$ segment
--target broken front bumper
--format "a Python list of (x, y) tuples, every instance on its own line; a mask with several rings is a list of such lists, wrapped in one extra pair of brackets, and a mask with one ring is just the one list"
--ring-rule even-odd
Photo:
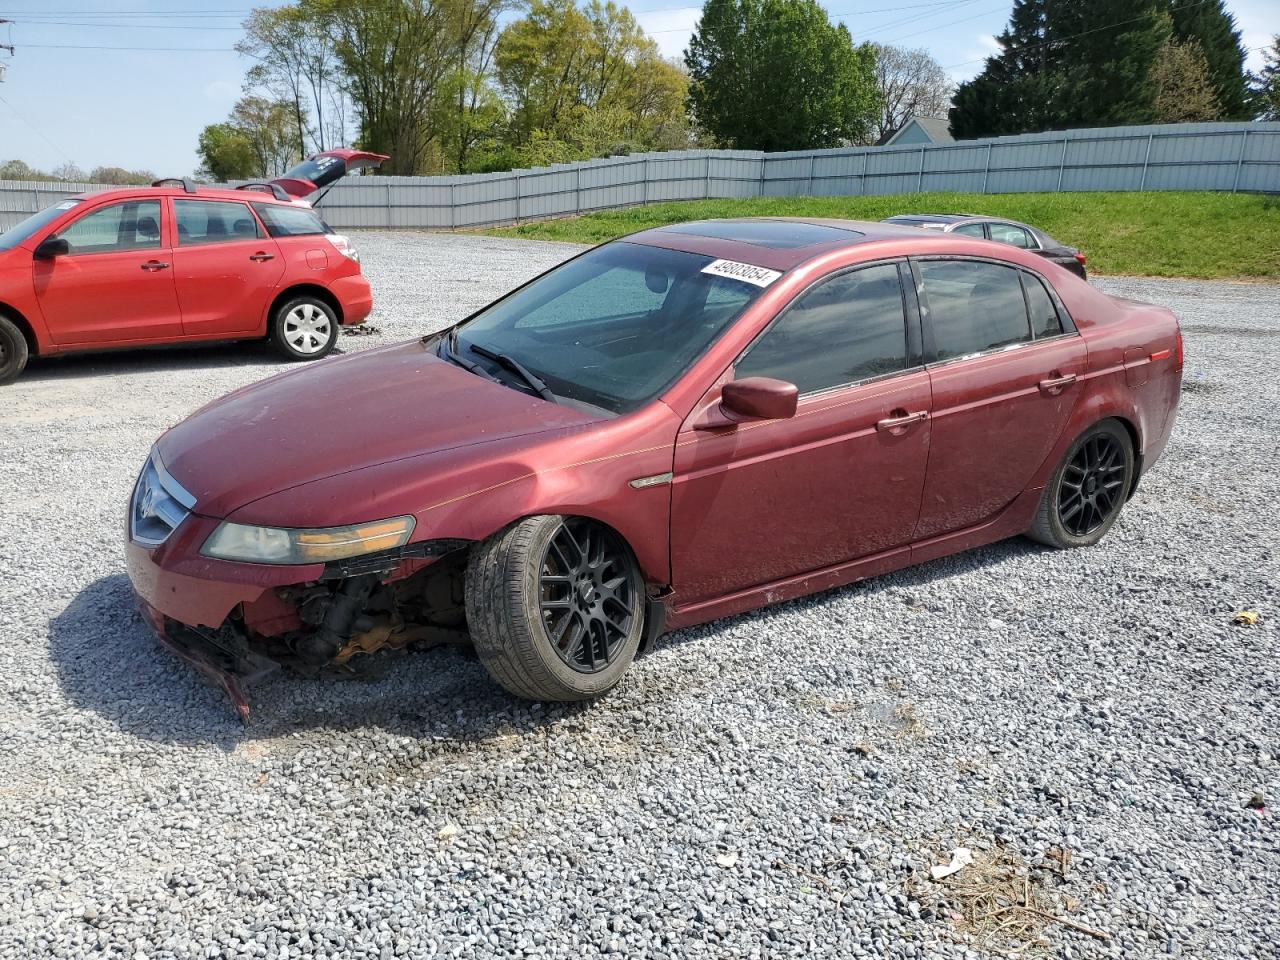
[(328, 665), (346, 669), (352, 657), (382, 649), (467, 642), (462, 581), (469, 541), (453, 540), (422, 541), (396, 549), (325, 564), (294, 566), (229, 562), (202, 557), (198, 549), (218, 522), (192, 514), (162, 543), (152, 549), (131, 540), (127, 546), (127, 565), (140, 610), (165, 646), (227, 692), (244, 722), (250, 714), (244, 688), (283, 665), (312, 675)]

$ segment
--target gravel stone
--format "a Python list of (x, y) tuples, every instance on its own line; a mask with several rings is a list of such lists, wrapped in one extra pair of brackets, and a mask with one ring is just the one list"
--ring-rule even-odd
[[(1103, 543), (1083, 552), (1050, 552), (1020, 538), (807, 599), (667, 636), (603, 702), (584, 706), (524, 704), (503, 694), (475, 660), (450, 649), (372, 658), (364, 683), (276, 676), (252, 691), (256, 720), (243, 731), (224, 697), (158, 648), (132, 606), (122, 555), (124, 503), (149, 446), (161, 431), (224, 391), (287, 369), (261, 345), (171, 349), (38, 361), (0, 397), (0, 958), (588, 957), (985, 957), (911, 891), (944, 850), (1003, 841), (1036, 865), (1053, 846), (1073, 853), (1062, 891), (1080, 902), (1073, 919), (1112, 934), (1105, 943), (1059, 925), (1047, 933), (1061, 957), (1266, 956), (1280, 940), (1280, 856), (1272, 810), (1249, 801), (1279, 796), (1280, 663), (1276, 504), (1280, 496), (1279, 285), (1099, 278), (1102, 290), (1168, 305), (1184, 319), (1187, 359), (1184, 402), (1170, 447)], [(349, 352), (434, 331), (580, 248), (506, 238), (368, 232), (356, 237), (378, 298), (370, 335), (341, 338)], [(394, 416), (395, 397), (383, 409), (306, 415)], [(1262, 614), (1255, 627), (1231, 624), (1241, 608)]]

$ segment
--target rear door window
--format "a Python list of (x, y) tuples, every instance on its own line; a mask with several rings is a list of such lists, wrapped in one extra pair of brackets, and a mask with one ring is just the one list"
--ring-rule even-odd
[(323, 234), (333, 232), (312, 210), (306, 208), (281, 204), (254, 203), (253, 206), (265, 224), (268, 232), (272, 238)]
[(981, 238), (985, 237), (985, 226), (981, 223), (970, 223), (968, 224), (963, 224), (957, 227), (952, 231), (953, 233)]
[(907, 365), (906, 317), (897, 264), (883, 264), (862, 268), (830, 278), (801, 295), (753, 345), (735, 366), (735, 377), (767, 376), (796, 384), (803, 395), (904, 370)]
[(1057, 336), (1064, 332), (1062, 321), (1055, 304), (1041, 280), (1031, 274), (1023, 273), (1022, 279), (1026, 294), (1033, 334), (1037, 339), (1041, 338)]
[(175, 199), (173, 203), (179, 246), (225, 242), (234, 240), (253, 239), (262, 236), (261, 228), (246, 204), (230, 201), (190, 200)]
[(157, 248), (161, 247), (160, 234), (161, 211), (159, 200), (141, 200), (118, 203), (95, 210), (75, 221), (59, 233), (59, 237), (70, 244), (70, 255), (114, 252)]
[(933, 333), (937, 360), (943, 361), (998, 349), (1031, 340), (1030, 325), (1018, 269), (980, 261), (952, 260), (925, 260), (918, 263)]
[(1026, 249), (1032, 248), (1034, 245), (1029, 233), (1023, 228), (1012, 224), (991, 222), (989, 226), (991, 239), (995, 241)]

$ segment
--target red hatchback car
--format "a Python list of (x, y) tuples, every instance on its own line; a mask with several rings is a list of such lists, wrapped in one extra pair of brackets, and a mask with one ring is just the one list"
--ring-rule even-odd
[[(1164, 308), (1112, 298), (1036, 255), (992, 242), (887, 225), (842, 221), (744, 220), (681, 224), (647, 231), (593, 249), (544, 274), (443, 333), (279, 375), (207, 406), (157, 440), (129, 506), (128, 567), (145, 616), (167, 644), (225, 685), (247, 717), (240, 681), (281, 663), (314, 670), (384, 646), (468, 638), (493, 676), (516, 695), (552, 701), (591, 698), (615, 685), (636, 654), (662, 632), (847, 583), (1022, 533), (1056, 547), (1090, 546), (1104, 535), (1169, 438), (1180, 393), (1182, 352), (1178, 321)], [(351, 412), (311, 433), (294, 430), (278, 413), (302, 407)]]
[(371, 293), (350, 240), (334, 233), (302, 199), (352, 170), (381, 163), (385, 156), (338, 149), (312, 157), (277, 180), (226, 190), (199, 188), (185, 180), (158, 181), (151, 187), (111, 190), (67, 199), (26, 219), (0, 235), (0, 384), (19, 376), (29, 356), (182, 342), (266, 338), (290, 360), (311, 360), (326, 356), (336, 342), (340, 326), (362, 323), (372, 308)]

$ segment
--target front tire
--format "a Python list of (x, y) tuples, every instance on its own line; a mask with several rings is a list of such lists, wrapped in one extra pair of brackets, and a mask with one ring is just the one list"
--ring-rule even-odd
[(269, 338), (274, 348), (286, 358), (296, 361), (308, 361), (320, 359), (332, 351), (339, 333), (339, 323), (335, 312), (329, 304), (315, 296), (305, 294), (291, 298), (279, 305), (272, 317)]
[(0, 384), (5, 384), (17, 378), (27, 364), (29, 348), (22, 331), (11, 321), (0, 313)]
[(1116, 420), (1110, 419), (1095, 424), (1074, 442), (1045, 489), (1034, 521), (1027, 535), (1038, 542), (1061, 549), (1089, 546), (1097, 543), (1114, 525), (1132, 487), (1135, 467), (1135, 458), (1132, 441), (1126, 428)]
[(633, 660), (644, 628), (644, 583), (630, 549), (613, 531), (584, 518), (541, 516), (523, 520), (474, 547), (466, 575), (466, 606), (468, 627), (479, 658), (497, 682), (510, 692), (532, 701), (580, 701), (600, 696), (616, 685)]

